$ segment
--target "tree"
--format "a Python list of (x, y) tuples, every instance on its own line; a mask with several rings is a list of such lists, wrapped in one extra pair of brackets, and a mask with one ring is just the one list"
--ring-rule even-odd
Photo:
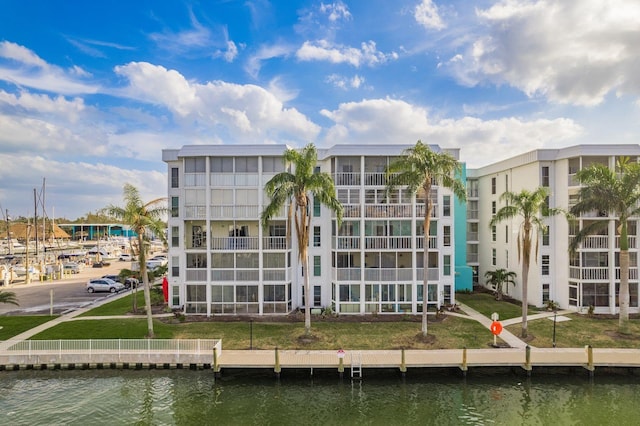
[(506, 206), (499, 209), (490, 222), (489, 226), (492, 227), (505, 220), (521, 217), (522, 221), (519, 227), (517, 240), (518, 252), (518, 261), (522, 263), (522, 322), (521, 337), (526, 338), (528, 334), (528, 324), (527, 320), (528, 306), (528, 276), (532, 251), (534, 245), (536, 259), (538, 252), (538, 236), (546, 229), (542, 219), (561, 213), (561, 209), (548, 207), (548, 187), (538, 187), (534, 192), (524, 189), (519, 192), (506, 191), (500, 196), (500, 200), (506, 202)]
[(500, 268), (492, 271), (487, 271), (485, 274), (486, 279), (486, 284), (491, 284), (496, 292), (496, 300), (502, 300), (503, 292), (503, 285), (507, 284), (507, 290), (509, 284), (516, 285), (515, 279), (517, 275), (514, 271), (508, 271), (504, 268)]
[(631, 163), (628, 158), (624, 157), (618, 160), (615, 171), (603, 164), (594, 164), (577, 172), (576, 177), (583, 186), (580, 188), (578, 201), (570, 210), (573, 215), (577, 217), (588, 212), (608, 212), (607, 217), (595, 220), (580, 230), (570, 244), (569, 248), (573, 253), (586, 236), (607, 229), (612, 217), (617, 217), (615, 230), (620, 236), (620, 255), (619, 320), (619, 333), (628, 333), (629, 311), (629, 249), (628, 222), (631, 217), (640, 215), (640, 165), (636, 163)]
[(399, 186), (405, 186), (410, 194), (422, 199), (425, 206), (425, 210), (423, 222), (424, 227), (423, 278), (423, 300), (422, 335), (427, 337), (428, 268), (428, 262), (429, 246), (428, 242), (433, 206), (433, 202), (430, 196), (432, 187), (434, 184), (451, 189), (456, 197), (464, 202), (466, 198), (465, 184), (460, 180), (461, 167), (458, 161), (448, 153), (443, 152), (437, 153), (419, 140), (416, 145), (403, 151), (403, 155), (386, 167), (387, 193)]
[(6, 291), (0, 290), (0, 303), (5, 304), (12, 304), (18, 306), (19, 306), (18, 300), (15, 293), (10, 291)]
[(130, 184), (126, 183), (123, 190), (124, 207), (120, 207), (111, 205), (105, 208), (106, 213), (113, 218), (120, 220), (124, 223), (129, 225), (136, 234), (138, 254), (138, 259), (140, 267), (140, 274), (143, 281), (143, 286), (146, 308), (148, 331), (147, 338), (153, 338), (154, 336), (151, 300), (150, 293), (150, 281), (147, 272), (146, 260), (148, 256), (148, 252), (150, 245), (148, 232), (152, 233), (166, 242), (165, 230), (166, 226), (163, 220), (168, 210), (165, 205), (167, 199), (163, 198), (155, 199), (146, 203), (141, 200), (138, 190)]
[(313, 144), (309, 144), (300, 151), (293, 149), (287, 149), (284, 153), (283, 158), (288, 170), (293, 165), (293, 171), (286, 170), (273, 176), (265, 186), (265, 190), (271, 201), (264, 209), (261, 215), (261, 220), (263, 227), (268, 226), (269, 221), (286, 205), (288, 205), (288, 218), (290, 223), (292, 211), (296, 234), (299, 260), (303, 266), (304, 276), (305, 302), (305, 335), (311, 335), (311, 322), (310, 309), (313, 298), (310, 286), (308, 252), (311, 215), (309, 213), (311, 196), (334, 212), (339, 226), (342, 219), (343, 208), (336, 196), (335, 185), (330, 175), (323, 172), (314, 172), (317, 161), (317, 150)]

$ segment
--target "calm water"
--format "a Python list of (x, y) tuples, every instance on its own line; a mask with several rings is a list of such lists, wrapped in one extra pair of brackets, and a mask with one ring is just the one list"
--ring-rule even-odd
[(4, 425), (204, 425), (410, 425), (414, 424), (463, 425), (634, 425), (640, 424), (640, 377), (600, 377), (590, 380), (586, 374), (576, 376), (534, 376), (530, 379), (513, 375), (481, 377), (472, 374), (467, 378), (410, 373), (404, 380), (395, 373), (377, 377), (366, 371), (364, 381), (341, 380), (334, 374), (311, 378), (306, 375), (284, 375), (278, 382), (271, 374), (247, 373), (228, 373), (215, 381), (210, 370), (194, 371), (140, 370), (136, 371), (93, 370), (89, 371), (28, 371), (0, 373), (0, 423)]

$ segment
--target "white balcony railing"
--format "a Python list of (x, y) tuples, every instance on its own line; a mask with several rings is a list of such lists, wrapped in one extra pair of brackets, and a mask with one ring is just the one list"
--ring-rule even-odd
[(609, 267), (570, 267), (570, 278), (584, 280), (609, 280)]
[[(428, 281), (435, 281), (439, 280), (439, 268), (429, 268), (428, 271)], [(417, 275), (416, 279), (419, 283), (423, 281), (424, 273), (424, 269), (422, 268), (418, 268), (416, 269)]]
[(206, 206), (185, 206), (184, 209), (184, 218), (187, 219), (206, 219)]
[[(437, 247), (437, 236), (429, 236), (429, 249), (436, 249)], [(422, 236), (417, 236), (416, 239), (416, 248), (419, 249), (424, 249), (424, 237)]]
[(369, 205), (365, 205), (365, 217), (376, 218), (391, 218), (408, 217), (412, 217), (412, 206), (409, 204), (381, 204), (371, 205), (367, 204)]
[(335, 268), (336, 276), (337, 281), (361, 281), (361, 268)]
[[(629, 249), (633, 249), (637, 248), (637, 237), (635, 236), (628, 236), (628, 247)], [(616, 236), (615, 239), (616, 248), (620, 249), (620, 236)]]
[(365, 249), (385, 249), (402, 250), (411, 249), (412, 247), (411, 240), (412, 242), (412, 237), (407, 236), (405, 237), (365, 237)]
[(186, 271), (186, 281), (191, 282), (206, 282), (207, 280), (207, 269), (187, 268)]
[(338, 236), (336, 239), (336, 249), (341, 250), (360, 249), (360, 236)]
[[(630, 267), (629, 270), (629, 280), (637, 281), (638, 279), (638, 268), (636, 267)], [(615, 271), (617, 281), (618, 280), (619, 280), (621, 275), (620, 273), (620, 269), (618, 266)]]
[(212, 237), (211, 240), (211, 246), (212, 250), (259, 250), (259, 237)]
[(399, 281), (403, 282), (407, 282), (412, 281), (413, 277), (413, 268), (365, 268), (365, 279), (367, 282), (371, 281), (392, 282)]
[(281, 236), (276, 236), (272, 237), (263, 237), (263, 250), (284, 250), (288, 249), (287, 237)]
[(361, 206), (358, 204), (343, 204), (343, 217), (346, 218), (352, 218), (356, 217), (356, 218), (361, 216)]
[(360, 172), (341, 172), (334, 174), (334, 182), (336, 186), (359, 186), (361, 181)]

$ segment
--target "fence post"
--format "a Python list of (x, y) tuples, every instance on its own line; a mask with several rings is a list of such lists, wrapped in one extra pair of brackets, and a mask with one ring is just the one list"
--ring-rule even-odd
[(587, 351), (587, 370), (588, 370), (591, 377), (593, 376), (595, 368), (594, 366), (593, 355), (593, 349), (591, 345), (588, 345), (585, 347)]
[(467, 346), (463, 347), (462, 358), (462, 362), (461, 369), (463, 372), (463, 374), (465, 377), (468, 369), (467, 364)]
[(275, 361), (274, 372), (275, 372), (277, 377), (279, 377), (281, 370), (281, 368), (279, 358), (279, 353), (277, 345), (275, 348)]
[(526, 353), (525, 360), (525, 364), (524, 369), (527, 371), (527, 375), (530, 376), (531, 374), (532, 367), (531, 366), (531, 348), (528, 344), (525, 349), (525, 355)]
[(405, 374), (407, 370), (406, 366), (405, 353), (405, 348), (402, 348), (401, 351), (401, 363), (400, 370), (403, 375)]

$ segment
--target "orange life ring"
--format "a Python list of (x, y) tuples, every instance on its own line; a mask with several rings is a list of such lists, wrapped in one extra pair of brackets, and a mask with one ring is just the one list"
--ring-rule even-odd
[(500, 334), (503, 328), (502, 324), (501, 323), (497, 321), (493, 321), (490, 327), (491, 332), (496, 336)]

